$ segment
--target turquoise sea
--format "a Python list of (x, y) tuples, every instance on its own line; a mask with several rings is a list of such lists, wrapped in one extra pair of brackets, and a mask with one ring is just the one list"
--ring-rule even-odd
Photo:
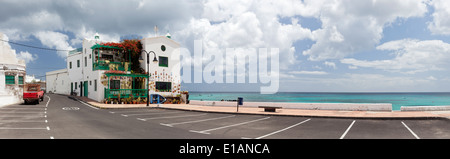
[(437, 106), (450, 105), (450, 92), (428, 93), (306, 93), (302, 92), (300, 93), (282, 92), (274, 94), (245, 93), (235, 93), (229, 92), (225, 93), (221, 92), (214, 93), (208, 92), (189, 92), (189, 99), (192, 100), (217, 101), (223, 100), (235, 100), (239, 97), (243, 97), (245, 102), (280, 102), (303, 103), (391, 103), (394, 110), (400, 110), (400, 106)]

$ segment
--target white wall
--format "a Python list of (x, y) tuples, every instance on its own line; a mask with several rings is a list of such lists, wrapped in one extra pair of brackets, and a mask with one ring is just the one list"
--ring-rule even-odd
[[(156, 55), (158, 60), (160, 56), (168, 57), (168, 67), (160, 67), (159, 62), (155, 63), (153, 61), (154, 57), (153, 53), (150, 53), (150, 71), (149, 71), (151, 75), (150, 80), (150, 94), (160, 94), (164, 96), (175, 96), (180, 94), (179, 88), (181, 80), (180, 73), (180, 45), (174, 41), (164, 36), (159, 37), (147, 38), (142, 39), (141, 42), (143, 46), (143, 49), (147, 51), (147, 52), (154, 51)], [(155, 82), (172, 82), (172, 92), (155, 92)], [(142, 68), (147, 71), (147, 54), (144, 53), (142, 54), (144, 61), (141, 65)], [(162, 51), (161, 46), (164, 45), (166, 49), (165, 51)]]
[(70, 95), (70, 82), (71, 82), (69, 78), (67, 69), (61, 69), (63, 70), (58, 70), (46, 73), (46, 91), (48, 92), (52, 91), (51, 92), (58, 94), (61, 94)]

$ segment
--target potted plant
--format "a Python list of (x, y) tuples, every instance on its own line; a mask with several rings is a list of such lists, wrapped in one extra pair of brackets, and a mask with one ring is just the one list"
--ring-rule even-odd
[(133, 104), (137, 104), (137, 103), (136, 99), (134, 99), (132, 100)]
[(140, 97), (139, 96), (136, 100), (138, 104), (142, 104), (142, 101)]

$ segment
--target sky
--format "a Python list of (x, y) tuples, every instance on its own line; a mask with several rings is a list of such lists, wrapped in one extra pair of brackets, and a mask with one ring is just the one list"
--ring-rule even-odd
[[(203, 54), (212, 54), (216, 52), (224, 52), (228, 48), (279, 48), (279, 92), (450, 92), (450, 4), (449, 0), (269, 0), (228, 0), (224, 1), (210, 0), (67, 0), (0, 0), (0, 32), (4, 33), (13, 42), (54, 49), (69, 50), (81, 47), (82, 38), (92, 38), (97, 31), (103, 40), (117, 42), (123, 39), (137, 37), (151, 37), (155, 35), (154, 26), (158, 26), (160, 36), (170, 32), (173, 40), (179, 42), (184, 52), (194, 55), (194, 40), (202, 40)], [(27, 74), (32, 74), (44, 78), (45, 72), (65, 68), (67, 52), (39, 50), (11, 44), (12, 48), (16, 50), (17, 57), (27, 62)], [(225, 91), (229, 92), (240, 91), (252, 92), (257, 91), (267, 83), (194, 83), (184, 82), (182, 88), (191, 91)], [(195, 59), (185, 58), (184, 63), (196, 63)], [(203, 63), (208, 64), (212, 59), (203, 57)]]

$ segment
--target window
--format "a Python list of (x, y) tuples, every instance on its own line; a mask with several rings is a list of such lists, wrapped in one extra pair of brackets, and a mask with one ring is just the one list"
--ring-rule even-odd
[(77, 90), (78, 86), (76, 81), (75, 84), (75, 90)]
[(160, 92), (171, 92), (171, 82), (156, 82), (156, 89)]
[(72, 69), (72, 62), (69, 62), (69, 68)]
[(161, 50), (164, 52), (166, 49), (165, 45), (161, 45)]
[(92, 85), (92, 81), (89, 81), (89, 85)]
[(162, 67), (168, 67), (168, 57), (159, 56), (159, 66)]
[(97, 91), (97, 80), (94, 80), (94, 91)]
[(11, 84), (15, 84), (15, 76), (5, 75), (5, 84), (8, 84), (6, 85)]
[(87, 57), (85, 57), (85, 67), (87, 67)]
[(77, 67), (80, 67), (80, 60), (77, 60)]
[(19, 79), (18, 84), (22, 84), (23, 85), (24, 84), (24, 80), (23, 76), (19, 76)]
[(110, 83), (110, 89), (120, 89), (120, 80), (111, 80)]

